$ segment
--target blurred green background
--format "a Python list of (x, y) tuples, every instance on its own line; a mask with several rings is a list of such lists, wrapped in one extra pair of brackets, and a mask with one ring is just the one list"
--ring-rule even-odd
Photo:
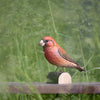
[[(83, 72), (81, 73), (75, 69), (64, 69), (64, 71), (68, 72), (71, 74), (73, 83), (74, 82), (99, 82), (100, 80), (100, 25), (100, 0), (0, 0), (0, 81), (3, 82), (46, 82), (47, 80), (47, 76), (49, 72), (55, 71), (56, 67), (48, 63), (45, 58), (43, 53), (43, 49), (38, 44), (42, 37), (47, 36), (52, 36), (57, 42), (80, 66), (84, 67), (87, 71), (86, 73)], [(36, 95), (35, 97), (31, 95), (25, 96), (27, 95), (19, 95), (15, 94), (17, 95), (6, 96), (8, 95), (1, 95), (2, 99), (9, 98), (13, 100), (16, 98), (16, 99), (20, 97), (21, 100), (25, 100), (22, 98), (25, 98), (29, 100), (28, 97), (33, 99), (36, 100), (37, 98), (42, 100), (43, 99), (47, 99), (51, 98), (56, 99), (55, 95)], [(100, 97), (100, 96), (94, 95), (90, 96), (86, 95), (85, 96), (81, 95), (60, 95), (57, 100), (60, 98), (64, 97), (64, 99), (68, 98), (76, 100), (84, 98), (87, 100), (91, 99), (96, 100), (94, 99)]]

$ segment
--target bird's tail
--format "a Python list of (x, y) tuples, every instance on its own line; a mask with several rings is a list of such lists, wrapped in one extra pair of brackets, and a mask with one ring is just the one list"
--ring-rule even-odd
[(74, 67), (77, 69), (81, 72), (82, 71), (87, 71), (78, 65), (76, 66), (78, 67)]

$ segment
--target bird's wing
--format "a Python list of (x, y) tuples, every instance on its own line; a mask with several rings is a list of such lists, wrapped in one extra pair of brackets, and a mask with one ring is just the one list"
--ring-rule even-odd
[(60, 56), (69, 61), (78, 65), (68, 54), (63, 50), (65, 49), (59, 48), (58, 51), (60, 55)]

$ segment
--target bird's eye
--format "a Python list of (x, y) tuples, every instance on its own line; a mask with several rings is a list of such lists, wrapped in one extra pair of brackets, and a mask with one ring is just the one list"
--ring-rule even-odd
[(46, 42), (50, 41), (48, 40), (44, 41)]

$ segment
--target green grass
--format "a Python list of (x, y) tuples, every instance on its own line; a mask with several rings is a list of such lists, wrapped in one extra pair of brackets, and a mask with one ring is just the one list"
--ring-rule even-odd
[[(100, 30), (99, 25), (100, 27), (100, 1), (98, 0), (83, 0), (85, 1), (79, 0), (62, 0), (64, 1), (56, 0), (41, 0), (29, 0), (31, 1), (25, 0), (0, 0), (0, 81), (3, 82), (46, 82), (47, 80), (46, 76), (47, 76), (49, 72), (55, 71), (56, 67), (48, 63), (44, 57), (42, 49), (38, 44), (42, 37), (47, 36), (52, 36), (58, 43), (61, 47), (65, 49), (72, 58), (87, 70), (86, 74), (83, 72), (81, 73), (75, 69), (64, 69), (64, 71), (68, 72), (71, 74), (73, 83), (74, 82), (99, 82), (100, 80)], [(53, 100), (58, 100), (62, 98), (66, 100), (66, 98), (76, 100), (84, 100), (85, 97), (86, 99), (87, 100), (96, 100), (100, 99), (100, 95), (86, 95), (76, 94), (78, 95), (70, 94), (62, 94), (57, 97), (53, 94), (47, 95), (35, 94), (0, 94), (1, 99), (16, 100), (20, 99), (21, 100), (46, 100), (46, 99), (50, 100), (55, 99)]]

